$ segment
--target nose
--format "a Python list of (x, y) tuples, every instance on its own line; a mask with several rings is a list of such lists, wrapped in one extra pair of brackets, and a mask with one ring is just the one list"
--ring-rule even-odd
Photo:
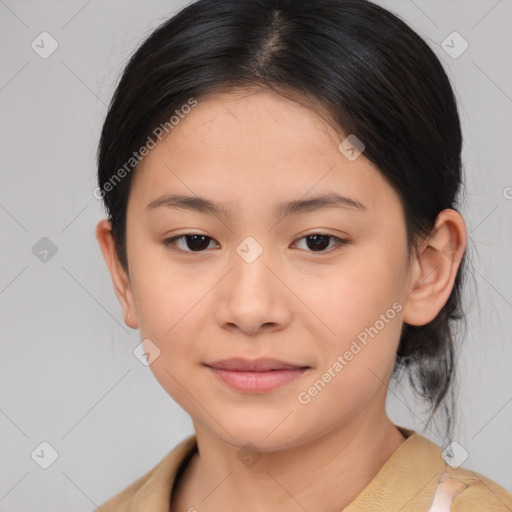
[(236, 253), (232, 259), (231, 270), (223, 281), (218, 290), (218, 297), (216, 313), (216, 320), (222, 328), (230, 330), (241, 330), (245, 335), (253, 336), (261, 331), (271, 332), (283, 329), (289, 323), (291, 316), (290, 306), (292, 294), (279, 277), (279, 266), (268, 257), (269, 251), (264, 251), (253, 261), (244, 259)]

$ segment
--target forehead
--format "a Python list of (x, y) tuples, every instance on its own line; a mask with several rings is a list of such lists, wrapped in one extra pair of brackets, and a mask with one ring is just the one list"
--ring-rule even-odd
[(377, 208), (382, 201), (397, 201), (397, 196), (374, 166), (362, 155), (352, 162), (337, 148), (346, 136), (337, 128), (325, 120), (315, 105), (305, 105), (267, 89), (254, 90), (241, 90), (212, 95), (198, 101), (188, 114), (182, 116), (166, 138), (159, 142), (144, 159), (135, 173), (130, 199), (140, 210), (157, 197), (165, 193), (184, 193), (212, 198), (224, 204), (229, 204), (235, 210), (244, 206), (268, 210), (285, 199), (295, 199), (332, 191), (358, 199), (370, 208)]

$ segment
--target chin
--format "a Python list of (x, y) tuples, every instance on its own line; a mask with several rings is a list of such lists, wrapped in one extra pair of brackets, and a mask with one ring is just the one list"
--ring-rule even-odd
[(307, 435), (299, 431), (299, 427), (291, 423), (287, 425), (278, 425), (284, 420), (281, 416), (277, 421), (273, 418), (268, 421), (264, 421), (261, 417), (256, 420), (249, 417), (239, 417), (234, 422), (223, 421), (222, 424), (226, 430), (218, 425), (210, 425), (216, 435), (229, 445), (242, 449), (253, 449), (262, 452), (278, 451), (288, 449), (302, 443)]

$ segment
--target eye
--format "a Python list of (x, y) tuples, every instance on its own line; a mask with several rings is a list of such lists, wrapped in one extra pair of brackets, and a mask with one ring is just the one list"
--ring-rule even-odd
[[(205, 235), (199, 234), (184, 234), (167, 239), (163, 241), (164, 246), (174, 251), (183, 252), (203, 252), (214, 239)], [(330, 253), (342, 246), (349, 243), (349, 241), (332, 235), (321, 233), (314, 233), (300, 238), (299, 240), (306, 240), (306, 245), (310, 252), (323, 252)], [(330, 247), (329, 240), (334, 241), (335, 245)], [(178, 245), (181, 241), (181, 247)]]
[[(310, 252), (324, 252), (329, 253), (333, 252), (342, 246), (349, 243), (349, 241), (332, 235), (321, 233), (315, 233), (304, 236), (298, 240), (306, 240), (306, 246), (310, 249), (314, 249)], [(330, 246), (329, 239), (335, 241), (335, 245), (327, 250), (324, 250)]]
[[(171, 250), (185, 252), (201, 252), (208, 248), (209, 242), (213, 240), (212, 238), (201, 234), (186, 234), (177, 236), (164, 240), (163, 244)], [(177, 242), (182, 241), (180, 240), (184, 240), (185, 247), (189, 247), (190, 251), (182, 247), (178, 247)]]

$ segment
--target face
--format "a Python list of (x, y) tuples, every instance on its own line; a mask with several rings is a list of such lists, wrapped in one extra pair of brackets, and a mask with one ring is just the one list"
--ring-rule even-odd
[[(157, 380), (200, 426), (233, 445), (243, 446), (249, 441), (263, 450), (280, 449), (309, 441), (364, 416), (384, 414), (385, 389), (394, 364), (402, 323), (402, 306), (408, 292), (408, 260), (405, 221), (400, 198), (363, 154), (354, 160), (338, 147), (345, 138), (313, 110), (271, 91), (222, 93), (199, 102), (145, 158), (135, 174), (127, 209), (127, 249), (134, 327), (138, 327), (147, 352), (159, 353), (150, 366)], [(213, 369), (208, 365), (231, 358), (270, 358), (293, 366), (259, 373)], [(164, 201), (169, 195), (200, 197), (209, 202), (180, 202)], [(319, 197), (331, 198), (330, 204), (312, 200)]]

